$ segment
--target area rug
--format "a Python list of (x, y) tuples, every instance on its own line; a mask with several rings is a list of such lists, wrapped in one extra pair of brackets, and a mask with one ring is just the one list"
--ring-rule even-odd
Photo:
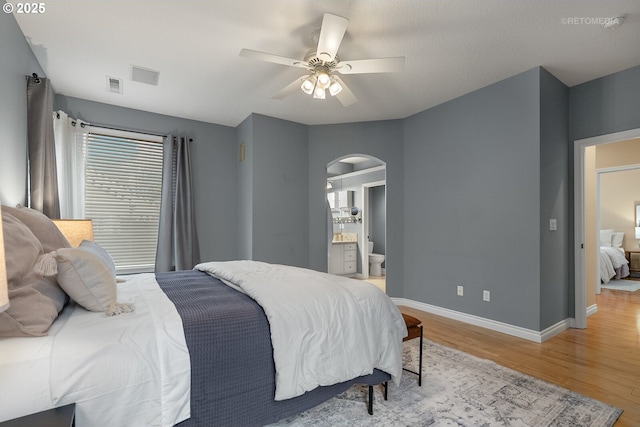
[(629, 280), (619, 279), (614, 279), (605, 284), (600, 285), (602, 288), (632, 292), (636, 291), (640, 289), (640, 281)]
[[(280, 427), (389, 426), (435, 426), (489, 427), (498, 426), (521, 427), (599, 427), (612, 426), (621, 414), (622, 410), (562, 388), (522, 374), (489, 361), (425, 340), (424, 349), (422, 388), (418, 386), (416, 375), (404, 371), (399, 388), (389, 384), (388, 401), (383, 400), (382, 387), (376, 387), (374, 398), (373, 415), (368, 415), (366, 408), (367, 386), (354, 386), (342, 394), (310, 410), (271, 425)], [(419, 340), (411, 340), (404, 343), (403, 361), (406, 367), (417, 370)]]

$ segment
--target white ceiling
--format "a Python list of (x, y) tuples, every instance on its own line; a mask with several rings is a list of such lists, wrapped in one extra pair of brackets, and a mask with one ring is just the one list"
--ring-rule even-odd
[[(323, 124), (403, 118), (537, 66), (543, 66), (569, 87), (640, 64), (640, 0), (209, 0), (128, 0), (58, 0), (45, 2), (46, 11), (39, 15), (13, 14), (57, 93), (132, 108), (235, 127), (253, 112), (306, 124)], [(299, 91), (281, 101), (270, 98), (305, 70), (239, 57), (240, 49), (247, 48), (299, 59), (312, 47), (311, 32), (320, 27), (325, 11), (351, 19), (338, 54), (342, 60), (406, 56), (405, 71), (398, 73), (341, 76), (360, 101), (345, 108), (336, 99), (316, 100)], [(130, 78), (132, 64), (161, 72), (158, 87), (134, 82)], [(626, 14), (625, 24), (611, 32), (597, 23), (603, 19)], [(107, 92), (106, 76), (123, 78), (123, 95)]]

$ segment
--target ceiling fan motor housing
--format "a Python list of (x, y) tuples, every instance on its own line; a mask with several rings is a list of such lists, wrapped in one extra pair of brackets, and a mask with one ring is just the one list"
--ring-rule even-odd
[(305, 57), (305, 61), (308, 65), (310, 69), (314, 69), (318, 66), (327, 66), (330, 70), (336, 68), (339, 62), (339, 58), (338, 58), (337, 54), (332, 61), (324, 61), (317, 56), (316, 51), (312, 49), (307, 54)]

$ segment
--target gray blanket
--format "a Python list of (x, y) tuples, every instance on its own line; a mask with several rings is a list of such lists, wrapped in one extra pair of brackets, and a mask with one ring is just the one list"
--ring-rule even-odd
[[(180, 427), (192, 426), (203, 427), (223, 426), (228, 427), (238, 426), (247, 427), (265, 425), (309, 409), (348, 389), (353, 384), (379, 384), (391, 378), (388, 374), (376, 370), (373, 374), (328, 387), (321, 387), (289, 400), (275, 401), (275, 373), (268, 321), (261, 307), (250, 297), (234, 290), (206, 273), (195, 270), (156, 274), (159, 285), (175, 305), (183, 321), (185, 337), (191, 360), (191, 418), (179, 424)], [(367, 408), (363, 402), (363, 412)]]

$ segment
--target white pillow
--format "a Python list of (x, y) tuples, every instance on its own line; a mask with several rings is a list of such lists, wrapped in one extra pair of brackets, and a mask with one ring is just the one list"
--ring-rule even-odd
[(622, 247), (623, 240), (624, 236), (624, 232), (613, 232), (612, 235), (612, 241), (611, 245), (614, 247)]
[(607, 229), (609, 230), (600, 230), (600, 246), (610, 247), (612, 242), (612, 236), (613, 230), (611, 229)]
[(87, 310), (107, 313), (109, 315), (113, 315), (133, 311), (134, 307), (130, 304), (117, 304), (117, 292), (115, 266), (112, 259), (106, 251), (96, 243), (84, 240), (78, 248), (61, 248), (54, 253), (57, 261), (57, 280), (62, 289), (75, 301)]

